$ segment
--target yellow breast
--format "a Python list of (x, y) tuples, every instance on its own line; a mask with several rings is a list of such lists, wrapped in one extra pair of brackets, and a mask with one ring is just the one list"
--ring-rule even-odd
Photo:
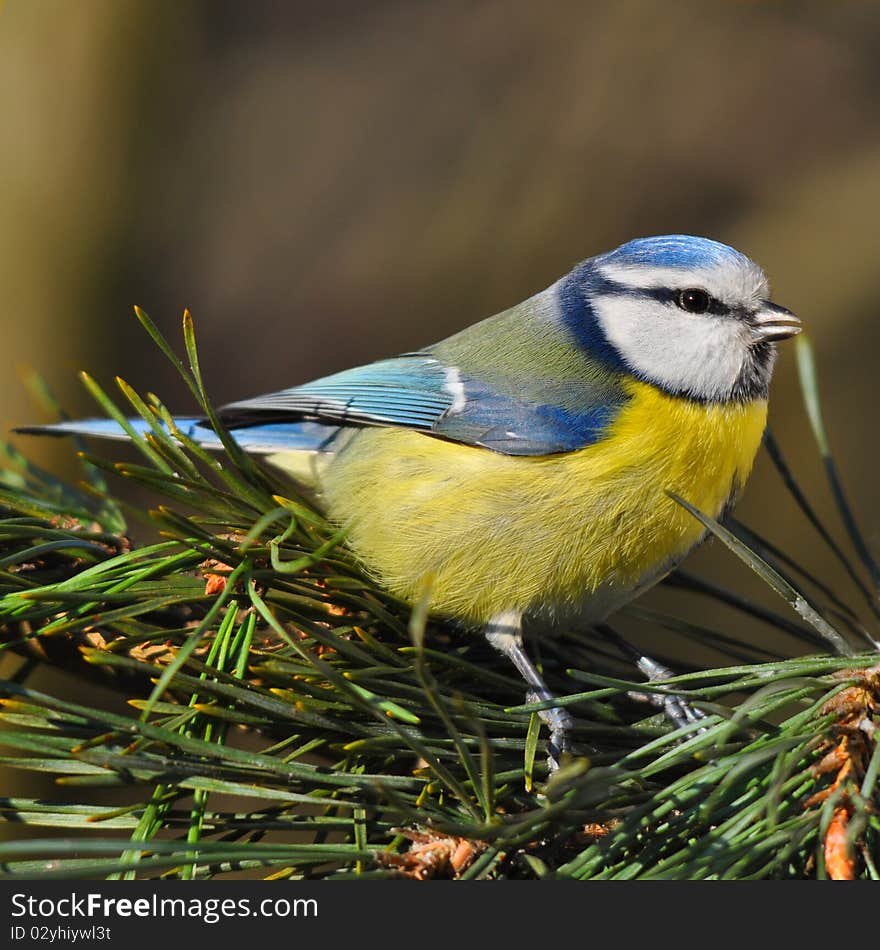
[(674, 491), (708, 514), (716, 515), (747, 478), (765, 426), (767, 402), (712, 407), (670, 397), (650, 385), (634, 382), (628, 385), (631, 398), (601, 442), (576, 452), (543, 457), (514, 457), (452, 443), (402, 429), (364, 429), (329, 463), (320, 480), (328, 515), (349, 529), (349, 544), (379, 582), (404, 599), (417, 600), (430, 584), (432, 607), (438, 612), (481, 624), (503, 610), (566, 612), (602, 591), (631, 592), (647, 580), (657, 579), (703, 537), (700, 524), (665, 494)]

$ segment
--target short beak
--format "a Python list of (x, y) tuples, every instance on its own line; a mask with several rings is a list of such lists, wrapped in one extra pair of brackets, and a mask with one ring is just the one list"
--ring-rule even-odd
[(797, 316), (787, 309), (766, 300), (760, 310), (752, 315), (749, 321), (758, 342), (774, 342), (789, 338), (798, 334), (802, 329), (801, 322)]

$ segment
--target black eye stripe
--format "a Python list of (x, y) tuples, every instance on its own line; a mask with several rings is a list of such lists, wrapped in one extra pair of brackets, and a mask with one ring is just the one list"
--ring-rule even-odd
[[(677, 298), (682, 291), (690, 288), (643, 288), (635, 287), (594, 274), (589, 283), (589, 290), (597, 296), (626, 296), (639, 299), (648, 299), (678, 307)], [(709, 300), (709, 306), (705, 313), (721, 316), (729, 315), (733, 312), (730, 307), (710, 295)]]
[[(706, 313), (714, 315), (728, 315), (732, 312), (729, 307), (700, 288), (671, 289), (667, 288), (651, 288), (649, 289), (633, 289), (629, 292), (660, 302), (673, 305), (686, 312), (695, 313)], [(682, 294), (697, 290), (706, 295), (707, 299), (707, 305), (704, 309), (690, 310), (682, 306), (681, 299)]]

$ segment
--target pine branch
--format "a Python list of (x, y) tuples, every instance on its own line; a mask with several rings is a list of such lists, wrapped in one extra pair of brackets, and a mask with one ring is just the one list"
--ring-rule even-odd
[[(733, 664), (646, 685), (611, 640), (573, 634), (541, 645), (545, 674), (575, 718), (576, 757), (548, 779), (536, 704), (522, 705), (522, 685), (505, 661), (475, 636), (413, 612), (375, 585), (350, 557), (337, 531), (299, 491), (242, 454), (215, 416), (201, 379), (191, 320), (184, 318), (187, 369), (145, 315), (140, 320), (180, 373), (225, 442), (225, 455), (213, 457), (176, 430), (164, 405), (118, 381), (124, 411), (89, 377), (86, 384), (106, 413), (122, 420), (133, 411), (151, 423), (149, 435), (130, 434), (143, 462), (114, 464), (83, 452), (84, 484), (64, 485), (9, 447), (0, 490), (0, 655), (16, 672), (0, 682), (1, 766), (51, 774), (73, 802), (0, 798), (0, 818), (47, 837), (14, 837), (0, 844), (4, 876), (206, 878), (244, 869), (272, 877), (651, 878), (877, 877), (880, 672), (874, 638), (874, 564), (847, 504), (823, 433), (822, 452), (859, 564), (846, 563), (871, 605), (868, 623), (846, 597), (745, 527), (696, 516), (785, 599), (774, 612), (683, 573), (672, 580), (681, 598), (711, 598), (738, 608), (745, 628), (754, 616), (788, 635), (793, 656), (773, 654), (747, 639), (633, 605), (630, 615), (685, 642), (709, 643)], [(128, 716), (47, 694), (28, 685), (30, 673), (44, 663), (118, 690), (132, 710)], [(659, 693), (671, 688), (707, 715), (702, 723), (675, 730), (632, 694)], [(128, 484), (143, 486), (163, 502), (148, 515), (158, 540), (135, 546), (127, 536), (126, 516), (147, 517), (123, 501)], [(95, 803), (95, 791), (119, 788), (119, 806)], [(781, 468), (802, 506), (808, 504), (787, 467)]]

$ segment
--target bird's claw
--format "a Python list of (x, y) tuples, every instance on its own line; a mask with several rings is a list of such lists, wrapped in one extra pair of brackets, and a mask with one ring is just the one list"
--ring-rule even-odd
[[(538, 711), (538, 716), (550, 731), (548, 746), (547, 766), (551, 774), (559, 769), (563, 755), (571, 750), (569, 734), (574, 725), (574, 718), (563, 707), (552, 707)], [(553, 698), (549, 695), (543, 696), (533, 690), (527, 694), (527, 703), (540, 702)]]
[[(676, 694), (652, 692), (648, 693), (636, 692), (630, 692), (630, 697), (640, 701), (646, 702), (660, 709), (676, 729), (705, 720), (706, 716), (702, 711), (695, 709), (682, 697)], [(668, 668), (649, 657), (641, 656), (637, 662), (637, 666), (650, 682), (655, 682), (669, 678), (675, 674)]]

